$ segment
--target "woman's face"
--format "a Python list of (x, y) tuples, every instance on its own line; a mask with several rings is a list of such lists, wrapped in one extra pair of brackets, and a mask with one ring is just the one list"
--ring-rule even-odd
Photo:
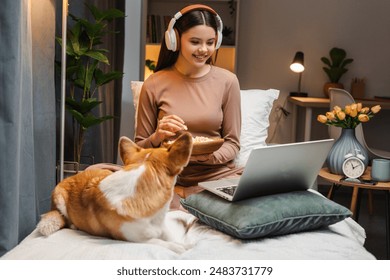
[(205, 65), (206, 61), (211, 57), (215, 50), (216, 35), (215, 30), (211, 27), (204, 25), (198, 25), (191, 28), (182, 34), (181, 38), (179, 59), (188, 64), (187, 66), (199, 68)]

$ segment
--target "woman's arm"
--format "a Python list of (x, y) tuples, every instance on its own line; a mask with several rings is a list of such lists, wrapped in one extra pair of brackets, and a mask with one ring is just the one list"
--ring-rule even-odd
[(166, 139), (175, 136), (179, 131), (188, 130), (183, 120), (179, 116), (172, 114), (171, 115), (159, 116), (159, 109), (154, 93), (148, 90), (147, 86), (144, 86), (141, 91), (138, 109), (137, 125), (135, 141), (139, 145), (146, 148), (153, 147), (158, 147)]
[(157, 124), (158, 114), (158, 109), (151, 90), (148, 88), (146, 80), (141, 89), (138, 104), (136, 129), (135, 132), (135, 143), (140, 146), (146, 148), (150, 148), (154, 147), (153, 143), (151, 139), (151, 135), (155, 132)]

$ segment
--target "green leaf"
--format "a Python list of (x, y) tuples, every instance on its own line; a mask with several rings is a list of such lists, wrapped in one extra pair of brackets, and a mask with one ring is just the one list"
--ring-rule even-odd
[(148, 59), (145, 60), (145, 65), (147, 66), (149, 70), (154, 71), (156, 67), (156, 65), (155, 61)]
[(116, 71), (112, 71), (107, 73), (103, 73), (100, 69), (96, 69), (95, 74), (96, 85), (99, 86), (101, 86), (110, 82), (113, 80), (119, 79), (119, 78), (123, 77), (123, 72)]
[(345, 58), (346, 57), (346, 53), (344, 49), (336, 48), (332, 48), (329, 53), (332, 61), (334, 63), (332, 63), (334, 67), (340, 67), (340, 66), (342, 62)]
[(85, 4), (92, 14), (95, 20), (99, 19), (100, 17), (101, 19), (102, 13), (96, 6), (88, 4), (87, 2), (86, 4)]
[(322, 62), (330, 67), (331, 67), (331, 63), (329, 59), (325, 57), (322, 57), (321, 60)]
[(99, 19), (100, 21), (105, 20), (110, 21), (117, 18), (121, 18), (125, 17), (125, 14), (121, 11), (117, 9), (110, 9), (108, 10), (103, 12), (101, 17)]
[(85, 31), (89, 39), (92, 44), (90, 45), (93, 45), (93, 41), (96, 39), (99, 39), (103, 34), (104, 36), (104, 25), (100, 23), (91, 23), (87, 21), (85, 21), (82, 23), (85, 29)]
[(94, 73), (98, 63), (98, 61), (94, 61), (93, 64), (88, 65), (86, 69), (85, 70), (85, 77), (84, 75), (85, 82), (84, 95), (87, 95), (84, 97), (89, 98), (90, 96), (90, 89), (91, 91), (94, 75)]
[(107, 57), (100, 51), (92, 50), (90, 50), (86, 52), (85, 55), (97, 60), (104, 63), (109, 65), (109, 62)]
[(73, 28), (69, 30), (68, 35), (67, 47), (69, 48), (69, 52), (76, 54), (79, 56), (80, 56), (80, 40), (81, 27), (79, 23), (76, 23), (73, 27)]
[(345, 61), (341, 64), (341, 68), (343, 68), (347, 65), (353, 62), (353, 59), (348, 59), (344, 60)]
[(95, 20), (99, 22), (104, 20), (109, 21), (110, 21), (116, 18), (121, 18), (125, 16), (125, 14), (121, 11), (117, 9), (111, 9), (104, 11), (99, 10), (96, 6), (86, 4), (89, 9), (93, 15), (95, 19)]
[(114, 117), (110, 116), (97, 117), (92, 114), (83, 115), (79, 112), (75, 110), (69, 110), (69, 111), (77, 122), (78, 122), (83, 130), (86, 130), (92, 126), (97, 125), (105, 121), (113, 118)]
[(79, 114), (84, 115), (85, 115), (91, 112), (91, 111), (102, 103), (102, 101), (99, 101), (95, 98), (90, 98), (79, 101), (76, 100), (71, 98), (66, 98), (66, 105), (68, 110), (73, 110), (78, 112)]
[(62, 37), (55, 37), (55, 39), (60, 46), (62, 47)]
[(107, 120), (113, 119), (113, 117), (111, 116), (95, 117), (94, 115), (90, 114), (83, 118), (83, 121), (79, 124), (81, 124), (83, 128), (87, 129), (92, 126), (97, 125)]

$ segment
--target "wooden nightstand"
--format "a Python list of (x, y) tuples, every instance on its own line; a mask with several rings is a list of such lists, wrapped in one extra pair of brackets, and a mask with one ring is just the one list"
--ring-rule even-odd
[[(387, 258), (390, 259), (390, 182), (378, 182), (374, 185), (352, 182), (340, 181), (343, 176), (330, 173), (328, 168), (324, 168), (319, 171), (319, 176), (327, 181), (332, 183), (333, 185), (349, 187), (353, 187), (353, 192), (351, 202), (350, 209), (356, 221), (358, 220), (359, 209), (360, 205), (360, 189), (377, 190), (383, 191), (385, 195), (386, 207), (386, 236)], [(371, 179), (370, 174), (372, 168), (368, 167), (362, 177), (362, 179), (369, 180)]]

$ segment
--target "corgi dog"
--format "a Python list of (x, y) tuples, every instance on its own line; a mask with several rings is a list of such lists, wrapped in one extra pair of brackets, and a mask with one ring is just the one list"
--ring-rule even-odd
[(176, 182), (176, 177), (188, 163), (192, 149), (192, 136), (188, 133), (183, 133), (176, 141), (166, 148), (143, 149), (126, 137), (121, 137), (119, 144), (119, 152), (124, 165), (122, 169), (115, 172), (105, 169), (93, 169), (87, 170), (65, 179), (56, 186), (52, 194), (52, 210), (42, 216), (37, 228), (41, 234), (47, 236), (63, 228), (68, 227), (81, 230), (93, 235), (134, 242), (159, 244), (179, 253), (185, 250), (184, 246), (173, 241), (164, 223), (165, 216), (169, 208), (174, 192), (174, 186)]

